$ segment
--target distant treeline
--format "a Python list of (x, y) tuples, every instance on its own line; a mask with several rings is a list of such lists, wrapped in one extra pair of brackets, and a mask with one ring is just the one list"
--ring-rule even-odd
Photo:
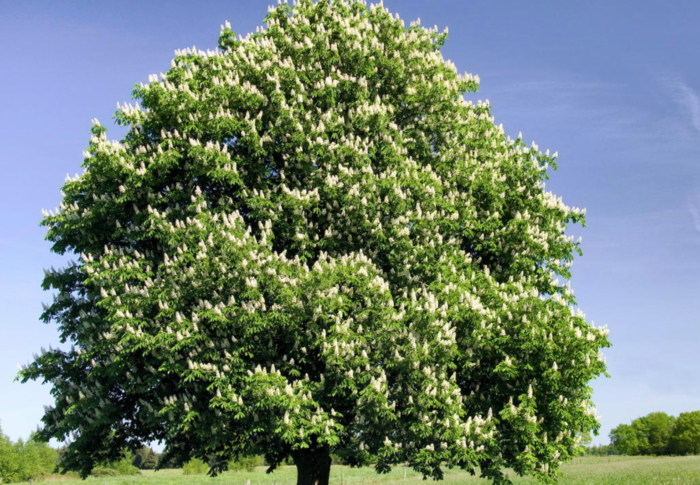
[[(700, 454), (700, 411), (682, 413), (677, 418), (662, 412), (655, 412), (643, 417), (636, 419), (629, 424), (620, 424), (610, 432), (610, 444), (604, 445), (583, 447), (582, 452), (587, 455), (677, 455)], [(65, 447), (57, 450), (44, 443), (31, 438), (25, 442), (21, 439), (14, 443), (0, 429), (0, 476), (2, 484), (27, 481), (63, 471), (62, 460), (65, 453)], [(125, 451), (121, 460), (98, 464), (92, 471), (92, 476), (118, 476), (139, 474), (141, 470), (159, 468), (183, 468), (185, 474), (207, 473), (208, 466), (204, 461), (194, 459), (185, 464), (165, 461), (165, 457), (144, 446), (135, 453)], [(261, 455), (241, 458), (228, 464), (230, 470), (251, 470), (266, 463)], [(344, 464), (342, 457), (333, 455), (333, 463)]]
[[(21, 439), (13, 443), (2, 431), (0, 426), (0, 483), (4, 484), (22, 482), (41, 479), (50, 475), (65, 473), (64, 458), (66, 454), (66, 446), (56, 449), (43, 442), (35, 440), (33, 436), (25, 442)], [(140, 470), (148, 470), (155, 469), (159, 464), (161, 468), (183, 468), (185, 474), (195, 474), (206, 473), (209, 468), (208, 464), (200, 460), (194, 459), (185, 464), (169, 461), (162, 455), (157, 453), (151, 448), (145, 446), (134, 453), (128, 451), (124, 451), (122, 458), (111, 462), (98, 463), (92, 470), (91, 475), (97, 477), (120, 476), (140, 474)], [(229, 470), (235, 471), (242, 470), (252, 470), (257, 466), (264, 465), (263, 456), (251, 456), (240, 458), (229, 463)], [(74, 472), (66, 472), (73, 477), (78, 475)]]
[[(185, 475), (204, 474), (209, 470), (209, 465), (204, 461), (197, 459), (193, 459), (184, 464), (173, 461), (168, 461), (164, 454), (159, 454), (149, 447), (144, 446), (135, 453), (125, 451), (122, 459), (100, 464), (91, 471), (91, 476), (119, 476), (140, 474), (140, 470), (151, 470), (156, 468), (169, 469), (182, 468)], [(230, 470), (234, 471), (245, 470), (252, 471), (256, 466), (263, 465), (264, 461), (262, 456), (251, 456), (232, 461), (228, 464)], [(61, 450), (59, 450), (58, 468), (62, 470), (61, 461)]]
[[(46, 443), (36, 440), (32, 437), (26, 441), (20, 439), (14, 443), (2, 431), (0, 426), (0, 483), (4, 484), (9, 483), (23, 482), (40, 479), (49, 475), (60, 473), (63, 469), (62, 464), (66, 449), (65, 447), (57, 449), (51, 447)], [(140, 469), (155, 469), (161, 456), (148, 447), (144, 447), (135, 453), (125, 452), (122, 459), (112, 462), (98, 464), (92, 471), (92, 476), (112, 476), (131, 475), (140, 473)], [(177, 467), (174, 463), (162, 463), (166, 467)]]
[(583, 448), (586, 455), (687, 455), (700, 453), (700, 411), (682, 413), (677, 418), (662, 412), (655, 412), (643, 417), (636, 419), (629, 424), (621, 424), (610, 432), (610, 445), (591, 446)]

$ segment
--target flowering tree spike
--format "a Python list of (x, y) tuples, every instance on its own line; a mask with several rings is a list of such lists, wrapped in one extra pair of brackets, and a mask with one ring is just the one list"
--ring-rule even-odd
[(298, 466), (299, 484), (328, 484), (331, 451), (356, 466), (374, 463), (380, 474), (403, 462), (427, 477), (442, 478), (444, 467), (460, 467), (505, 484), (504, 467), (552, 482), (560, 464), (575, 453), (578, 435), (599, 429), (591, 401), (590, 379), (606, 371), (600, 348), (608, 346), (607, 330), (587, 323), (565, 281), (579, 244), (564, 233), (570, 223), (584, 223), (584, 214), (543, 189), (548, 167), (555, 167), (555, 158), (508, 136), (494, 123), (489, 102), (465, 102), (464, 94), (478, 90), (479, 76), (461, 73), (439, 53), (447, 35), (414, 22), (408, 27), (383, 7), (356, 1), (301, 0), (269, 8), (265, 27), (242, 38), (224, 23), (216, 51), (190, 47), (176, 52), (171, 69), (134, 88), (136, 102), (119, 104), (115, 119), (129, 131), (122, 141), (110, 141), (96, 119), (83, 163), (85, 174), (66, 179), (62, 208), (43, 217), (54, 252), (77, 256), (66, 268), (47, 271), (43, 287), (57, 292), (42, 319), (56, 323), (68, 348), (50, 349), (19, 373), (22, 380), (41, 379), (50, 383), (56, 403), (45, 412), (41, 437), (70, 441), (66, 463), (86, 476), (97, 461), (117, 457), (125, 445), (135, 450), (147, 442), (162, 441), (168, 457), (184, 462), (193, 457), (209, 460), (212, 475), (225, 470), (232, 457), (264, 453), (272, 470), (290, 455)]

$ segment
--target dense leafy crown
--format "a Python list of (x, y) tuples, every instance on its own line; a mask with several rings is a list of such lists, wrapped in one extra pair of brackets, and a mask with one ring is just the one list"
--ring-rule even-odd
[(115, 119), (130, 130), (121, 142), (110, 141), (96, 120), (84, 162), (85, 174), (66, 181), (61, 210), (43, 218), (54, 252), (79, 254), (81, 260), (46, 274), (43, 287), (58, 292), (42, 319), (58, 323), (63, 341), (76, 345), (70, 350), (51, 349), (21, 371), (21, 378), (50, 380), (57, 405), (45, 411), (43, 437), (72, 438), (70, 463), (86, 473), (95, 462), (147, 441), (163, 440), (173, 458), (216, 456), (214, 473), (233, 455), (263, 453), (275, 464), (299, 448), (326, 446), (356, 465), (375, 460), (380, 472), (402, 461), (429, 476), (441, 477), (441, 466), (481, 467), (483, 473), (500, 482), (502, 466), (550, 480), (576, 447), (577, 434), (598, 429), (588, 381), (606, 370), (599, 349), (608, 345), (607, 330), (587, 324), (564, 280), (580, 244), (564, 234), (568, 223), (584, 222), (584, 211), (570, 208), (543, 187), (547, 169), (557, 158), (504, 135), (503, 126), (495, 126), (488, 103), (464, 101), (464, 93), (478, 90), (478, 76), (460, 75), (439, 51), (448, 35), (412, 22), (410, 28), (384, 8), (355, 1), (302, 1), (269, 9), (266, 27), (243, 39), (223, 26), (217, 51), (177, 51), (170, 71), (134, 88), (142, 106), (121, 105)]

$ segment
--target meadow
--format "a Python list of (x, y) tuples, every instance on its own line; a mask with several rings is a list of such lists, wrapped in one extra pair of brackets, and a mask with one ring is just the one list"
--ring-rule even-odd
[[(608, 456), (604, 457), (580, 457), (562, 467), (565, 476), (559, 482), (563, 485), (627, 485), (700, 484), (700, 456), (673, 457)], [(227, 472), (215, 478), (211, 478), (205, 475), (182, 475), (182, 470), (143, 471), (140, 476), (98, 478), (92, 477), (85, 481), (63, 477), (48, 477), (46, 481), (55, 481), (64, 485), (205, 485), (246, 485), (249, 479), (251, 485), (294, 485), (296, 481), (296, 469), (292, 466), (285, 466), (271, 474), (265, 474), (265, 467), (258, 467), (255, 472)], [(333, 466), (331, 474), (331, 484), (366, 485), (395, 484), (415, 485), (425, 483), (420, 475), (412, 471), (397, 467), (388, 475), (377, 475), (371, 468), (353, 469), (343, 466)], [(459, 470), (447, 470), (442, 483), (446, 485), (464, 484), (485, 485), (490, 482), (472, 476)], [(537, 484), (533, 479), (516, 477), (511, 473), (514, 484)]]

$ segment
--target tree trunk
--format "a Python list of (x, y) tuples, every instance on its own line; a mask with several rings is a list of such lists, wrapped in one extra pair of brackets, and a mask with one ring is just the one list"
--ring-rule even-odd
[(331, 465), (330, 449), (327, 446), (322, 448), (297, 450), (291, 453), (298, 472), (297, 485), (328, 485)]

